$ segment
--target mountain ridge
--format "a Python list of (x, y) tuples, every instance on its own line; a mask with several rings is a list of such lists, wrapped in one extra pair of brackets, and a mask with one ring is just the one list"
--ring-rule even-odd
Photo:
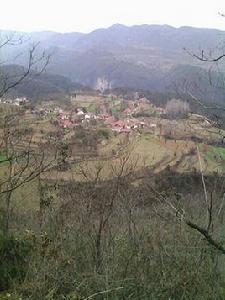
[[(108, 86), (115, 88), (122, 87), (127, 88), (163, 91), (167, 90), (168, 86), (172, 86), (172, 82), (167, 82), (177, 75), (170, 76), (174, 70), (179, 70), (178, 75), (185, 65), (190, 73), (187, 77), (191, 78), (190, 74), (196, 72), (195, 67), (200, 67), (207, 70), (210, 64), (203, 63), (189, 55), (184, 49), (185, 48), (194, 53), (201, 54), (201, 50), (205, 50), (208, 54), (212, 53), (212, 48), (215, 57), (220, 53), (225, 39), (225, 31), (217, 29), (197, 28), (189, 26), (183, 26), (178, 28), (168, 25), (150, 25), (146, 24), (140, 25), (128, 26), (121, 24), (115, 24), (109, 27), (97, 29), (89, 33), (82, 33), (74, 32), (66, 33), (48, 32), (50, 31), (32, 33), (28, 34), (32, 42), (39, 42), (39, 47), (49, 53), (53, 53), (51, 63), (48, 67), (48, 71), (52, 73), (67, 77), (72, 81), (93, 88), (99, 88), (98, 83), (102, 80), (108, 82)], [(20, 57), (19, 64), (25, 65), (25, 57)], [(24, 54), (30, 45), (27, 42), (23, 47)], [(165, 84), (164, 78), (169, 78)]]

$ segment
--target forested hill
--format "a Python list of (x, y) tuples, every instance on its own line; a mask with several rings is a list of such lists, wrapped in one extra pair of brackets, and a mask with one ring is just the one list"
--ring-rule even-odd
[[(29, 74), (21, 83), (17, 85), (12, 89), (10, 89), (10, 95), (19, 96), (25, 96), (31, 98), (29, 99), (37, 100), (42, 97), (46, 97), (55, 94), (67, 94), (77, 89), (82, 89), (83, 87), (79, 84), (73, 83), (70, 79), (60, 75), (57, 75), (45, 72), (41, 73), (41, 74), (36, 71), (31, 70)], [(7, 84), (9, 85), (13, 84), (17, 82), (19, 78), (21, 78), (27, 69), (24, 67), (16, 65), (5, 65), (1, 67), (1, 74), (2, 72), (1, 78), (8, 77)]]
[[(71, 80), (80, 84), (94, 88), (100, 88), (103, 78), (110, 89), (111, 88), (123, 87), (128, 88), (165, 92), (183, 84), (185, 76), (189, 79), (195, 78), (195, 91), (199, 84), (204, 91), (207, 83), (206, 80), (209, 64), (199, 61), (186, 52), (187, 50), (200, 55), (203, 48), (207, 56), (211, 54), (214, 58), (219, 54), (221, 54), (223, 42), (225, 41), (225, 32), (213, 29), (206, 29), (187, 27), (176, 28), (166, 25), (142, 25), (129, 27), (117, 24), (105, 29), (99, 29), (87, 34), (79, 33), (67, 33), (43, 32), (26, 34), (22, 33), (15, 33), (18, 35), (25, 36), (25, 43), (19, 47), (6, 47), (5, 51), (1, 50), (1, 56), (9, 60), (13, 58), (22, 46), (24, 54), (31, 41), (40, 41), (40, 48), (52, 54), (51, 62), (47, 71), (67, 77)], [(214, 89), (208, 92), (208, 87), (205, 96), (213, 98), (221, 97), (221, 91), (214, 94)], [(19, 56), (17, 63), (22, 64), (26, 64), (26, 55)], [(204, 83), (202, 86), (202, 74), (204, 78)], [(193, 81), (188, 85), (193, 87)]]

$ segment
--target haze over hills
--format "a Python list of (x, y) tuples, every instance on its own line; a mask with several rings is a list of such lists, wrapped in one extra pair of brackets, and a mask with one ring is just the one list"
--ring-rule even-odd
[[(62, 94), (63, 95), (70, 93), (72, 91), (79, 89), (79, 90), (83, 88), (81, 85), (73, 82), (68, 78), (60, 75), (54, 74), (50, 74), (46, 72), (42, 73), (41, 74), (37, 72), (32, 70), (29, 75), (22, 82), (11, 89), (8, 95), (17, 97), (24, 96), (28, 97), (34, 100), (38, 100), (43, 97), (51, 98), (51, 96), (58, 95)], [(8, 77), (8, 85), (10, 85), (17, 81), (26, 70), (24, 67), (16, 65), (5, 65), (7, 66), (2, 66), (1, 71), (1, 75)], [(0, 91), (2, 86), (0, 84)]]
[[(189, 55), (184, 49), (185, 48), (195, 53), (201, 53), (202, 48), (208, 53), (213, 50), (213, 55), (215, 56), (220, 53), (225, 41), (225, 32), (214, 29), (206, 29), (187, 27), (176, 28), (166, 25), (143, 25), (128, 27), (120, 24), (116, 24), (106, 29), (99, 29), (87, 34), (81, 33), (70, 33), (42, 32), (26, 34), (20, 34), (29, 39), (22, 45), (24, 53), (30, 43), (39, 41), (41, 48), (52, 54), (51, 63), (48, 67), (48, 72), (64, 76), (77, 83), (94, 88), (101, 88), (103, 79), (106, 87), (115, 88), (119, 87), (136, 89), (140, 89), (164, 92), (175, 88), (175, 86), (182, 85), (187, 77), (189, 81), (189, 85), (197, 89), (198, 83), (197, 78), (201, 78), (201, 89), (205, 90), (208, 84), (207, 77), (207, 73), (200, 68), (207, 70), (210, 65), (200, 62)], [(20, 47), (12, 47), (11, 51), (6, 50), (4, 54), (10, 61), (18, 52)], [(21, 55), (17, 60), (17, 63), (25, 65), (25, 55)], [(217, 92), (215, 97), (223, 98), (223, 91)], [(207, 95), (214, 98), (215, 87)]]

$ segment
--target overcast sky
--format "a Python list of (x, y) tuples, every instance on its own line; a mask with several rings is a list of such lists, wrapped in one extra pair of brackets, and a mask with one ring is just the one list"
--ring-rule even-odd
[(225, 18), (220, 17), (218, 12), (225, 12), (225, 0), (130, 0), (7, 0), (1, 1), (0, 20), (0, 29), (7, 29), (25, 31), (36, 31), (49, 30), (61, 32), (69, 32), (73, 31), (88, 32), (101, 27), (108, 27), (115, 23), (119, 23), (127, 25), (142, 24), (168, 24), (177, 27), (185, 25), (191, 26), (213, 28), (217, 28), (225, 30)]

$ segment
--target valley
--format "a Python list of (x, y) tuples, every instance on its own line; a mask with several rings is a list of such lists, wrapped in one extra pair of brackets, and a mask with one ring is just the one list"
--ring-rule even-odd
[[(175, 27), (167, 25), (140, 25), (128, 26), (117, 24), (83, 33), (74, 31), (61, 33), (54, 31), (26, 32), (0, 30), (0, 300), (206, 300), (225, 300), (224, 257), (225, 180), (224, 63), (223, 45), (225, 31), (187, 26)], [(50, 20), (60, 2), (54, 3), (46, 17)], [(82, 20), (87, 21), (88, 10), (92, 5), (89, 1)], [(76, 6), (68, 20), (75, 22)], [(42, 10), (41, 21), (45, 20), (46, 12)], [(63, 14), (60, 9), (60, 17), (55, 18), (59, 24)], [(206, 2), (198, 18), (206, 11)], [(132, 7), (133, 2), (127, 5), (125, 12)], [(31, 5), (36, 14), (37, 7)]]

